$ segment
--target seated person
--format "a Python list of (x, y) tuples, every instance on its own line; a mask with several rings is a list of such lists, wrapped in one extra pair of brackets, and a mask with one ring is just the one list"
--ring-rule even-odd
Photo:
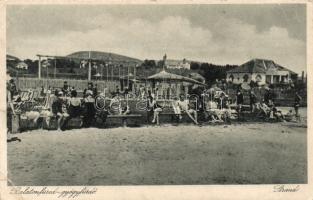
[(230, 102), (231, 104), (230, 99), (229, 101), (227, 94), (226, 96), (227, 100), (225, 100), (225, 103), (222, 109), (221, 108), (222, 113), (222, 117), (224, 120), (225, 121), (230, 122), (230, 119), (235, 119), (233, 115), (234, 114), (238, 113), (235, 111), (237, 110), (232, 110), (230, 106)]
[(153, 112), (153, 116), (152, 123), (157, 123), (159, 126), (159, 113), (162, 112), (162, 107), (158, 104), (157, 103), (154, 97), (152, 96), (150, 91), (148, 91), (148, 107), (150, 112)]
[(71, 92), (71, 96), (68, 102), (68, 113), (71, 118), (79, 117), (81, 113), (81, 101), (78, 97), (77, 99), (77, 92), (76, 90), (72, 90)]
[(271, 110), (272, 109), (268, 106), (267, 105), (263, 99), (262, 103), (260, 103), (259, 108), (259, 114), (258, 112), (257, 116), (261, 116), (260, 115), (265, 117), (269, 117)]
[(113, 97), (110, 101), (109, 107), (108, 110), (109, 114), (113, 114), (115, 113), (116, 115), (116, 112), (119, 112), (119, 108), (121, 99), (119, 95), (117, 95)]
[[(198, 124), (197, 117), (197, 111), (193, 109), (191, 109), (189, 105), (189, 101), (188, 99), (184, 99), (184, 95), (180, 95), (180, 96), (179, 100), (178, 100), (171, 105), (173, 105), (174, 113), (178, 116), (181, 121), (182, 117), (182, 112), (185, 112), (189, 117), (195, 124)], [(192, 115), (193, 113), (193, 117)]]
[(173, 110), (175, 114), (179, 117), (179, 120), (183, 119), (182, 118), (181, 114), (180, 116), (181, 112), (181, 111), (178, 104), (178, 100), (176, 97), (173, 102), (172, 100), (172, 104), (171, 102)]
[(285, 121), (285, 118), (281, 110), (278, 110), (274, 105), (272, 109), (273, 115), (276, 119), (276, 120), (281, 121)]
[(83, 100), (84, 105), (83, 122), (83, 127), (89, 128), (91, 126), (95, 119), (96, 110), (94, 104), (95, 104), (95, 100), (93, 96), (93, 92), (91, 90), (87, 90), (86, 93), (85, 98)]
[(219, 99), (217, 100), (219, 100), (218, 103), (218, 108), (221, 109), (228, 107), (227, 106), (228, 99), (228, 95), (226, 95), (223, 91), (220, 95)]
[(62, 127), (63, 129), (63, 124), (66, 118), (69, 116), (65, 111), (63, 107), (63, 101), (61, 97), (63, 96), (63, 92), (61, 91), (60, 90), (57, 94), (57, 97), (53, 100), (52, 105), (52, 114), (57, 117), (58, 123), (58, 128), (56, 129), (61, 130)]
[[(77, 92), (76, 90), (72, 90), (70, 93), (71, 96), (68, 101), (68, 111), (69, 117), (68, 117), (64, 120), (63, 127), (66, 127), (67, 124), (70, 119), (80, 117), (81, 115), (81, 101), (78, 97), (77, 99)], [(81, 122), (80, 127), (82, 124)]]
[(213, 101), (212, 101), (208, 103), (212, 105), (210, 106), (209, 107), (209, 108), (205, 110), (206, 119), (208, 117), (210, 117), (212, 120), (212, 122), (223, 122), (222, 116), (223, 118), (223, 112), (224, 114), (223, 110), (217, 109), (217, 104)]
[(121, 102), (119, 105), (119, 114), (121, 115), (125, 115), (130, 114), (130, 109), (129, 105)]
[(218, 108), (218, 104), (214, 101), (209, 101), (206, 103), (206, 107), (205, 114), (206, 118), (210, 117), (211, 118), (213, 122), (222, 122), (223, 120), (222, 121), (223, 111), (219, 109)]

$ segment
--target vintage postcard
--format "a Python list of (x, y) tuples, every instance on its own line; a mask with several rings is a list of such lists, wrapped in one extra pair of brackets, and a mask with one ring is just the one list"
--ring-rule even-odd
[(1, 109), (0, 200), (23, 199), (236, 199), (294, 199), (313, 200), (312, 171), (312, 138), (309, 124), (311, 119), (310, 103), (312, 64), (312, 1), (212, 1), (130, 1), (21, 1), (0, 1), (0, 10)]

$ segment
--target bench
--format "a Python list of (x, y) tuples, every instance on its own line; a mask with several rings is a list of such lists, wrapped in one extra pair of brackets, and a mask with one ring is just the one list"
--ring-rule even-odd
[[(160, 114), (158, 115), (163, 116), (170, 116), (171, 122), (176, 122), (178, 123), (179, 121), (178, 116), (179, 115), (174, 113), (174, 112), (160, 112)], [(183, 116), (188, 116), (186, 112), (182, 112), (181, 115), (181, 116), (185, 117)]]
[(128, 115), (108, 115), (107, 118), (114, 118), (121, 119), (122, 121), (123, 127), (127, 127), (127, 120), (130, 118), (139, 118), (143, 116), (139, 114), (130, 114)]

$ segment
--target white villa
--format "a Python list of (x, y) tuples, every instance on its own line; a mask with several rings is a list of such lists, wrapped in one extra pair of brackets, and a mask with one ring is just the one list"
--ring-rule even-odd
[(185, 59), (181, 60), (166, 60), (165, 65), (168, 69), (190, 69), (190, 62)]
[(289, 83), (297, 79), (297, 74), (294, 72), (277, 64), (271, 60), (259, 59), (254, 59), (245, 63), (234, 69), (227, 71), (227, 76), (226, 78), (228, 82), (232, 82), (236, 84), (240, 84), (245, 82), (250, 83), (251, 80), (257, 82), (261, 85), (268, 84)]

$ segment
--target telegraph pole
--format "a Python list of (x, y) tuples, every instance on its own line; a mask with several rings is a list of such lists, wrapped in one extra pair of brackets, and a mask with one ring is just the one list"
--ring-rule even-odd
[(88, 81), (91, 81), (91, 53), (89, 50), (89, 60), (88, 73)]
[(106, 64), (106, 80), (108, 83), (108, 69), (109, 71), (108, 67), (109, 69), (109, 64)]
[(54, 60), (54, 78), (56, 78), (56, 57)]
[(38, 63), (38, 78), (41, 79), (41, 57), (42, 56), (38, 55), (39, 58)]

